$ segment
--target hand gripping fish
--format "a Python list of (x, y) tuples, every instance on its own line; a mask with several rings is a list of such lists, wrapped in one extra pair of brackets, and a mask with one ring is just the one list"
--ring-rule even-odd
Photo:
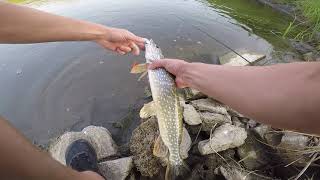
[[(181, 157), (180, 150), (180, 146), (183, 132), (182, 111), (180, 104), (174, 79), (171, 74), (167, 72), (164, 68), (159, 68), (147, 71), (153, 99), (153, 108), (156, 112), (161, 139), (167, 148), (166, 153), (165, 153), (168, 158), (167, 165), (165, 180), (173, 179), (184, 174), (188, 169), (187, 165), (186, 165)], [(152, 40), (146, 40), (145, 45), (145, 56), (147, 64), (152, 63), (152, 62), (163, 58), (162, 52)], [(147, 65), (140, 64), (141, 65), (136, 65), (132, 68), (131, 73), (140, 73), (146, 70)], [(158, 146), (156, 142), (154, 150), (157, 151)]]

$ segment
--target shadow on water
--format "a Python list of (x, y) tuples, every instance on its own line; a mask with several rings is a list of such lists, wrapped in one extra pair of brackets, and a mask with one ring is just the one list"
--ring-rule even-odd
[[(49, 139), (69, 130), (79, 130), (88, 125), (96, 125), (108, 128), (119, 145), (125, 143), (129, 140), (132, 131), (139, 123), (138, 111), (147, 100), (143, 91), (148, 84), (147, 78), (137, 83), (137, 77), (128, 72), (133, 61), (140, 62), (144, 61), (143, 55), (136, 57), (130, 55), (126, 56), (119, 56), (105, 50), (90, 42), (62, 42), (60, 43), (48, 43), (28, 45), (0, 45), (0, 83), (2, 87), (0, 91), (0, 114), (7, 118), (13, 125), (19, 129), (29, 138), (41, 144), (46, 144)], [(125, 28), (141, 36), (154, 39), (163, 51), (165, 57), (180, 58), (190, 61), (198, 61), (206, 63), (218, 63), (216, 58), (230, 51), (223, 46), (192, 26), (196, 26), (209, 33), (233, 49), (244, 49), (258, 53), (265, 54), (270, 57), (272, 52), (282, 46), (283, 41), (278, 35), (285, 27), (289, 20), (267, 8), (260, 6), (249, 0), (232, 0), (228, 1), (216, 0), (209, 1), (183, 0), (172, 1), (168, 0), (125, 0), (113, 1), (89, 0), (53, 1), (25, 1), (29, 6), (61, 15), (95, 22), (110, 26)], [(271, 30), (278, 36), (273, 36)]]

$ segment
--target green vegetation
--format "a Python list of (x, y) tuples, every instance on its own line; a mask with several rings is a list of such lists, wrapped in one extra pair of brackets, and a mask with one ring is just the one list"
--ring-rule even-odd
[(218, 13), (225, 14), (238, 22), (234, 22), (246, 30), (263, 38), (279, 49), (288, 49), (287, 41), (281, 41), (284, 32), (288, 38), (292, 38), (297, 37), (298, 33), (305, 30), (302, 26), (298, 26), (293, 29), (287, 29), (290, 25), (294, 27), (294, 23), (289, 23), (293, 21), (293, 17), (286, 16), (278, 12), (267, 6), (263, 6), (255, 0), (209, 0), (207, 1), (215, 8), (221, 11)]
[[(307, 18), (308, 22), (307, 23), (309, 27), (305, 30), (297, 34), (296, 39), (309, 39), (309, 40), (314, 37), (315, 33), (320, 32), (320, 1), (318, 0), (276, 0), (283, 3), (287, 3), (294, 4), (301, 12), (304, 17)], [(295, 28), (297, 26), (292, 26), (288, 27), (288, 31), (289, 31)]]

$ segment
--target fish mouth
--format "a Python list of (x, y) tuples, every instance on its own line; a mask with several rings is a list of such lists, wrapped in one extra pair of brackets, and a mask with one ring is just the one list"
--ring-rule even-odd
[(149, 63), (150, 63), (156, 60), (162, 59), (163, 57), (161, 50), (154, 42), (152, 39), (148, 40), (147, 38), (145, 41), (145, 54), (146, 62)]

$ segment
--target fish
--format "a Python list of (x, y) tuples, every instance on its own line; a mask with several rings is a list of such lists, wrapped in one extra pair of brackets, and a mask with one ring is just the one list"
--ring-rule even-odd
[(147, 70), (152, 95), (153, 99), (153, 107), (156, 113), (160, 134), (161, 139), (158, 138), (154, 146), (154, 151), (160, 151), (160, 144), (162, 141), (167, 148), (168, 152), (163, 154), (167, 157), (167, 166), (166, 170), (165, 179), (168, 180), (174, 179), (185, 174), (189, 171), (188, 167), (181, 157), (180, 150), (180, 145), (182, 140), (183, 128), (183, 121), (182, 108), (180, 105), (179, 97), (177, 91), (177, 89), (173, 75), (172, 75), (163, 68), (159, 68), (151, 70), (146, 68), (148, 64), (160, 59), (163, 59), (164, 57), (160, 48), (156, 45), (152, 39), (145, 41), (145, 55), (146, 63), (141, 65), (137, 65), (132, 68), (132, 73), (138, 72), (142, 73), (141, 69)]

